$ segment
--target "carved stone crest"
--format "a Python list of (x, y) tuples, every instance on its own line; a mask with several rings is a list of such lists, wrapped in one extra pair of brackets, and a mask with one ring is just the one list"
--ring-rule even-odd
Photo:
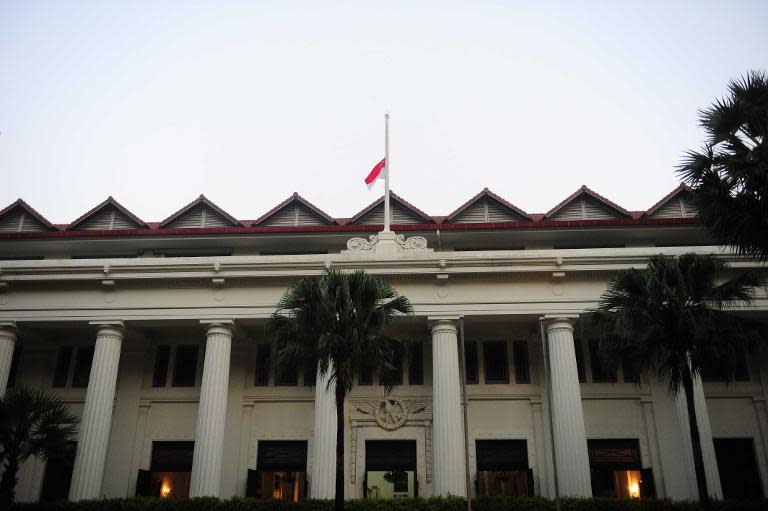
[(394, 398), (387, 398), (380, 401), (374, 412), (374, 417), (378, 425), (382, 428), (388, 430), (395, 430), (406, 424), (408, 413), (407, 405), (401, 400)]

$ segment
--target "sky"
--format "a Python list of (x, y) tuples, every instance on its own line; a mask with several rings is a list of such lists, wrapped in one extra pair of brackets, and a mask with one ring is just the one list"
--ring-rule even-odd
[(350, 217), (384, 193), (381, 184), (369, 192), (362, 180), (383, 155), (383, 113), (390, 112), (391, 189), (430, 215), (445, 215), (486, 187), (530, 213), (545, 212), (583, 184), (630, 210), (646, 210), (679, 183), (674, 171), (685, 150), (699, 148), (705, 139), (696, 112), (724, 95), (728, 81), (753, 69), (768, 70), (768, 1), (436, 1), (328, 2), (272, 1), (0, 1), (0, 208), (21, 197), (54, 223), (68, 223), (111, 195), (145, 221), (160, 221), (202, 193), (238, 219), (256, 219), (295, 191), (335, 217)]

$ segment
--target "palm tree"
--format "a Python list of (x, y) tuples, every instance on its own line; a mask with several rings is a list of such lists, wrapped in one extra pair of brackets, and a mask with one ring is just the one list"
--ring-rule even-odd
[(700, 111), (700, 125), (707, 131), (708, 138), (701, 152), (689, 151), (677, 172), (693, 188), (693, 199), (700, 221), (708, 232), (720, 243), (736, 247), (740, 253), (748, 254), (762, 260), (768, 258), (768, 190), (768, 75), (762, 72), (751, 72), (745, 77), (731, 81), (728, 86), (729, 96), (717, 101), (709, 108)]
[(328, 390), (335, 388), (335, 397), (337, 424), (336, 455), (335, 510), (342, 511), (344, 506), (344, 403), (358, 377), (377, 370), (385, 383), (393, 380), (385, 376), (398, 368), (397, 360), (405, 353), (406, 342), (384, 334), (386, 326), (396, 316), (412, 314), (412, 307), (407, 298), (399, 295), (390, 284), (361, 270), (349, 273), (328, 268), (321, 276), (302, 278), (287, 290), (267, 324), (267, 332), (276, 339), (275, 365), (278, 372), (291, 367), (316, 365), (321, 376), (328, 377)]
[(761, 278), (753, 273), (744, 273), (726, 280), (721, 280), (729, 269), (727, 263), (710, 255), (699, 255), (690, 253), (677, 257), (658, 255), (651, 258), (646, 269), (624, 269), (612, 280), (600, 299), (598, 306), (586, 315), (587, 330), (599, 340), (599, 354), (606, 363), (617, 366), (623, 358), (631, 360), (642, 370), (654, 370), (661, 381), (666, 381), (673, 396), (682, 388), (685, 395), (699, 501), (706, 510), (710, 507), (699, 432), (693, 398), (694, 380), (705, 367), (717, 367), (719, 377), (726, 381), (733, 380), (746, 351), (764, 342), (768, 337), (767, 326), (756, 321), (734, 315), (728, 310), (751, 302), (754, 287), (761, 285)]
[(0, 467), (4, 467), (0, 485), (0, 507), (8, 508), (14, 499), (20, 464), (31, 456), (43, 459), (64, 459), (72, 441), (76, 439), (78, 419), (71, 414), (67, 406), (57, 397), (46, 392), (25, 387), (19, 387), (8, 391), (0, 401)]

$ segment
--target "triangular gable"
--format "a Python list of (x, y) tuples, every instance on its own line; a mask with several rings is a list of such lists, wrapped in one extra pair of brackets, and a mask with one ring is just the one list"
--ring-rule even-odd
[(110, 196), (106, 200), (99, 204), (70, 224), (67, 230), (116, 230), (139, 229), (147, 229), (148, 225)]
[[(420, 224), (430, 224), (435, 221), (428, 215), (400, 197), (393, 192), (390, 192), (390, 209), (392, 217), (391, 220), (391, 225)], [(384, 197), (382, 196), (377, 200), (351, 218), (347, 224), (368, 225), (383, 225), (384, 221)]]
[(489, 190), (485, 187), (482, 191), (470, 199), (445, 218), (444, 223), (492, 223), (526, 221), (531, 220), (530, 216), (525, 212)]
[(59, 230), (24, 201), (19, 199), (0, 211), (0, 232), (39, 232), (54, 231)]
[(582, 187), (548, 212), (545, 216), (545, 220), (569, 221), (590, 220), (607, 220), (627, 218), (631, 218), (631, 214), (623, 208), (604, 197), (591, 190), (585, 186)]
[(252, 225), (265, 226), (315, 226), (336, 224), (335, 220), (324, 212), (302, 197), (297, 193), (295, 193), (256, 220)]
[(697, 211), (694, 206), (692, 200), (692, 191), (690, 187), (685, 184), (681, 184), (649, 209), (644, 216), (648, 218), (692, 218), (697, 215)]
[(161, 222), (158, 228), (172, 228), (176, 229), (185, 228), (237, 227), (242, 227), (241, 223), (210, 201), (203, 194), (199, 197)]

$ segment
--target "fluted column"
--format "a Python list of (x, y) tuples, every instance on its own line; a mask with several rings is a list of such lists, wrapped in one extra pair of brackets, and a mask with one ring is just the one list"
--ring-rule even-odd
[[(718, 467), (715, 454), (709, 417), (702, 384), (700, 377), (694, 376), (694, 403), (699, 431), (706, 480), (709, 496), (715, 499), (722, 499), (723, 497)], [(685, 454), (691, 486), (691, 497), (695, 499), (698, 497), (697, 486), (694, 467), (686, 399), (682, 387), (676, 397), (676, 404), (681, 436)]]
[(432, 323), (433, 385), (433, 491), (435, 496), (448, 495), (466, 496), (464, 443), (459, 364), (459, 356), (456, 321), (440, 318)]
[(14, 348), (17, 337), (16, 331), (14, 323), (0, 323), (0, 398), (4, 395), (6, 390), (13, 356)]
[(565, 318), (553, 318), (546, 325), (549, 354), (550, 372), (550, 395), (552, 411), (552, 421), (559, 488), (560, 496), (592, 497), (588, 454), (573, 335), (573, 327), (571, 321)]
[(337, 427), (335, 397), (335, 384), (328, 385), (330, 374), (330, 369), (324, 376), (318, 371), (316, 381), (315, 396), (314, 436), (313, 445), (313, 464), (309, 484), (311, 498), (320, 498), (329, 499), (335, 496), (336, 456), (336, 443)]
[(190, 497), (209, 496), (219, 497), (226, 414), (232, 333), (233, 321), (219, 321), (217, 322), (203, 322), (207, 327), (204, 366), (197, 420), (190, 488)]
[(78, 443), (69, 496), (72, 501), (100, 498), (111, 424), (121, 346), (123, 335), (122, 322), (115, 322), (94, 323), (98, 329), (84, 407), (81, 418)]

